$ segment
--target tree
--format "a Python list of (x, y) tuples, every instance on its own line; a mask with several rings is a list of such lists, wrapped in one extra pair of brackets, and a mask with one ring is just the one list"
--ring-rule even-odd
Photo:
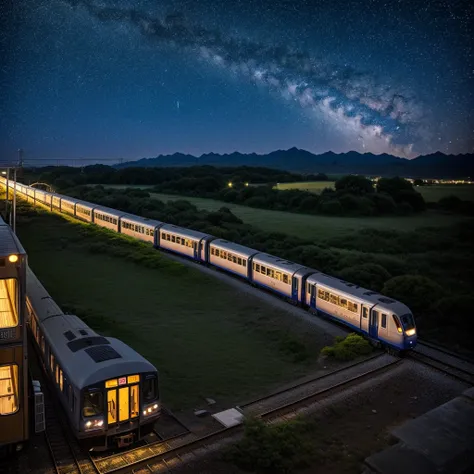
[(425, 314), (431, 309), (444, 294), (443, 288), (435, 282), (428, 278), (418, 275), (402, 275), (389, 279), (383, 287), (382, 292), (384, 294), (406, 304), (412, 311), (418, 315)]
[(341, 178), (335, 182), (335, 189), (340, 192), (348, 192), (353, 194), (360, 195), (374, 192), (372, 181), (362, 176), (354, 175), (348, 175)]
[(414, 185), (417, 186), (422, 186), (424, 185), (424, 181), (423, 180), (418, 178), (414, 180)]
[(399, 177), (392, 178), (383, 178), (379, 179), (376, 186), (377, 192), (381, 193), (385, 193), (393, 197), (397, 201), (398, 194), (403, 190), (413, 191), (413, 187), (411, 183), (403, 178)]
[(338, 276), (347, 281), (358, 284), (360, 286), (376, 291), (380, 291), (383, 287), (385, 282), (391, 278), (390, 273), (381, 265), (373, 263), (365, 263), (360, 265), (343, 268), (338, 274)]

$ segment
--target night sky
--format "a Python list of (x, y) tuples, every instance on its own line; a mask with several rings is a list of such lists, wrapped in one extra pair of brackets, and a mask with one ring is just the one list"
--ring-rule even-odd
[(16, 158), (18, 148), (24, 148), (26, 160), (72, 158), (131, 160), (177, 152), (193, 154), (243, 152), (265, 153), (294, 146), (316, 152), (353, 150), (410, 157), (437, 151), (456, 153), (474, 152), (474, 52), (471, 44), (474, 13), (467, 1), (395, 0), (385, 1), (335, 0), (308, 1), (130, 0), (113, 1), (71, 0), (8, 0), (1, 2), (0, 117), (0, 162)]

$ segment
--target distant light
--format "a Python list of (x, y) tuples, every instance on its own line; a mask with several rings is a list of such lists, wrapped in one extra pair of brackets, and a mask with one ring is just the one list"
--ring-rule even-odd
[(248, 187), (249, 185), (248, 181), (247, 183), (246, 181), (245, 186)]
[(11, 255), (8, 258), (11, 263), (14, 263), (18, 261), (18, 255), (13, 255), (15, 254)]
[(234, 183), (230, 182), (228, 183), (228, 187), (232, 188), (231, 187), (234, 185), (232, 184)]
[(2, 171), (2, 174), (5, 175), (8, 173), (6, 171)]

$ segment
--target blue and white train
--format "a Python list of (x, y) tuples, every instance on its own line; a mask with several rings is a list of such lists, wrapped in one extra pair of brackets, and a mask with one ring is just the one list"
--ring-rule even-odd
[[(255, 286), (269, 290), (316, 314), (325, 316), (339, 322), (392, 351), (404, 351), (415, 348), (417, 341), (417, 332), (413, 315), (408, 307), (400, 302), (343, 280), (335, 278), (308, 267), (197, 231), (137, 216), (58, 194), (46, 192), (17, 182), (16, 189), (20, 196), (34, 204), (40, 204), (52, 211), (69, 214), (77, 218), (150, 243), (157, 249), (163, 249), (191, 259), (202, 264), (210, 265), (243, 278)], [(0, 184), (6, 187), (6, 178), (0, 177)], [(10, 189), (15, 184), (10, 180)]]

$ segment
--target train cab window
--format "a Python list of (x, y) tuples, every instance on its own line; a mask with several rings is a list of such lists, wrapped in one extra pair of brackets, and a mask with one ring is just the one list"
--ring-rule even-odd
[(387, 316), (386, 314), (382, 314), (381, 317), (381, 326), (382, 328), (386, 328), (387, 326)]
[(103, 396), (101, 392), (86, 392), (84, 396), (83, 415), (85, 417), (95, 416), (102, 414), (103, 410)]
[(143, 394), (144, 402), (149, 402), (155, 400), (157, 397), (157, 381), (156, 377), (152, 377), (154, 378), (149, 378), (144, 380), (143, 383)]
[(363, 318), (367, 318), (368, 316), (368, 309), (364, 307), (363, 310)]
[(17, 280), (13, 278), (0, 280), (0, 329), (15, 327), (18, 325), (18, 289)]
[(19, 395), (18, 391), (19, 387), (18, 374), (18, 367), (15, 363), (11, 365), (6, 365), (0, 366), (0, 415), (7, 415), (14, 414), (19, 408)]
[(407, 330), (414, 329), (415, 327), (413, 316), (410, 314), (406, 314), (400, 317), (403, 325), (406, 331)]

